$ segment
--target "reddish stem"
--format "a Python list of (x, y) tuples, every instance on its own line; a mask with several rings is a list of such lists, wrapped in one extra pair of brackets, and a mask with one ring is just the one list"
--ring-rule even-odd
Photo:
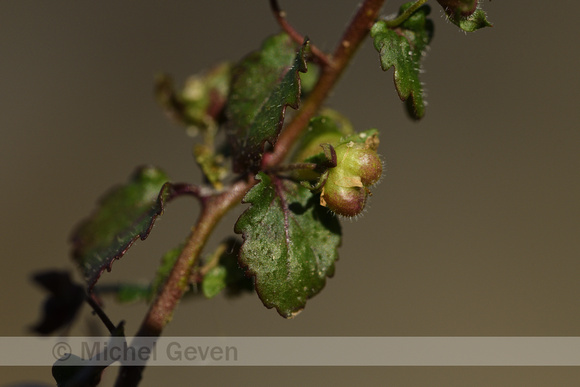
[[(286, 19), (286, 14), (280, 7), (277, 0), (270, 0), (270, 5), (275, 18), (281, 27), (296, 43), (301, 44), (305, 41), (305, 37), (297, 31), (290, 25)], [(327, 54), (326, 54), (311, 43), (310, 48), (312, 54), (317, 62), (324, 66), (330, 65), (330, 60)]]
[[(163, 328), (171, 321), (172, 314), (188, 287), (188, 282), (193, 268), (201, 251), (216, 225), (226, 212), (239, 203), (249, 188), (256, 182), (252, 179), (245, 181), (238, 181), (222, 193), (208, 199), (202, 207), (202, 211), (195, 226), (191, 232), (184, 247), (162, 289), (153, 302), (136, 335), (137, 337), (144, 336), (156, 337), (161, 335)], [(137, 386), (141, 379), (144, 366), (134, 366), (132, 367), (122, 367), (115, 385), (118, 387)]]

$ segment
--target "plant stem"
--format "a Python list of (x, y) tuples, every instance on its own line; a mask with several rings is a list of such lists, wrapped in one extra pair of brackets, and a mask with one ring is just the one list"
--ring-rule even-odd
[[(239, 203), (247, 191), (255, 184), (255, 180), (249, 176), (248, 180), (239, 180), (222, 193), (208, 198), (203, 202), (201, 214), (171, 272), (169, 277), (152, 304), (139, 329), (136, 336), (159, 336), (166, 324), (170, 321), (174, 310), (187, 289), (191, 272), (208, 238), (220, 219), (232, 208)], [(282, 162), (312, 117), (318, 110), (340, 77), (363, 40), (368, 34), (385, 0), (365, 0), (348, 26), (333, 54), (332, 60), (322, 66), (322, 74), (311, 94), (290, 124), (283, 130), (272, 153), (264, 155), (262, 164), (265, 168), (274, 167)], [(141, 379), (144, 366), (137, 367), (122, 367), (116, 383), (117, 387), (136, 387)]]
[[(197, 221), (196, 225), (192, 230), (184, 247), (163, 287), (153, 302), (136, 335), (138, 337), (143, 336), (156, 337), (161, 335), (163, 329), (171, 319), (174, 310), (188, 288), (188, 281), (202, 249), (214, 228), (227, 211), (239, 203), (249, 188), (254, 184), (254, 179), (247, 181), (238, 181), (222, 193), (207, 200)], [(134, 366), (132, 367), (122, 367), (116, 383), (117, 387), (137, 386), (141, 379), (144, 366)]]

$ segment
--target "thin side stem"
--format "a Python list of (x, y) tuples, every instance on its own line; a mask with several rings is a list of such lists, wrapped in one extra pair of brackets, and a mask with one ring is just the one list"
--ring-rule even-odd
[[(275, 18), (280, 26), (295, 42), (299, 44), (303, 44), (305, 37), (295, 30), (292, 26), (286, 19), (286, 14), (280, 7), (277, 0), (270, 0), (270, 6)], [(325, 66), (329, 64), (330, 60), (327, 54), (322, 51), (312, 44), (310, 44), (310, 50), (316, 61)]]
[(319, 165), (315, 163), (291, 163), (293, 164), (278, 165), (270, 167), (263, 172), (270, 173), (274, 173), (287, 172), (301, 170), (315, 170)]
[(416, 10), (424, 4), (425, 4), (427, 0), (418, 0), (402, 14), (400, 15), (396, 18), (391, 20), (386, 20), (385, 22), (388, 28), (394, 28), (398, 26), (408, 19)]
[(95, 313), (100, 319), (112, 335), (115, 332), (116, 328), (117, 328), (102, 309), (99, 304), (95, 301), (91, 295), (86, 295), (86, 301), (91, 307)]

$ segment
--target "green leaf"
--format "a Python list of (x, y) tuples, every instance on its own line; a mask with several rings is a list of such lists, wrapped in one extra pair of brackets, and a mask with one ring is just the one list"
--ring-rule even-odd
[(305, 57), (309, 49), (309, 45), (307, 41), (296, 51), (296, 46), (288, 35), (282, 33), (269, 38), (265, 41), (260, 51), (252, 53), (234, 68), (230, 95), (226, 109), (226, 116), (228, 120), (228, 135), (232, 150), (234, 172), (242, 172), (248, 170), (256, 170), (259, 166), (266, 141), (274, 146), (283, 123), (286, 106), (297, 109), (300, 101), (300, 79), (299, 72), (307, 72)]
[[(433, 22), (426, 17), (430, 12), (430, 7), (424, 5), (399, 26), (391, 29), (385, 21), (379, 21), (374, 24), (371, 30), (371, 36), (374, 42), (374, 46), (379, 53), (381, 62), (381, 66), (384, 72), (394, 66), (394, 80), (397, 91), (401, 100), (406, 101), (409, 112), (412, 118), (419, 119), (424, 116), (425, 104), (423, 97), (423, 88), (419, 77), (421, 61), (425, 50), (433, 37)], [(400, 7), (399, 16), (413, 4), (407, 3)]]
[(450, 21), (458, 26), (462, 29), (467, 32), (472, 32), (485, 27), (492, 27), (492, 25), (486, 18), (486, 14), (483, 10), (477, 9), (471, 16), (467, 17), (457, 17), (457, 18), (449, 16)]
[(478, 0), (437, 0), (444, 9), (447, 16), (450, 21), (462, 29), (467, 32), (472, 32), (478, 29), (492, 26), (492, 24), (487, 21), (485, 12), (481, 9), (477, 9), (478, 5)]
[(121, 303), (129, 303), (146, 299), (150, 299), (151, 288), (150, 286), (141, 284), (133, 283), (121, 283), (115, 291), (116, 300)]
[(203, 293), (206, 298), (212, 298), (224, 289), (226, 288), (227, 284), (226, 285), (227, 272), (226, 268), (222, 266), (216, 266), (209, 271), (204, 277), (202, 283), (202, 289)]
[(254, 289), (252, 280), (245, 276), (244, 271), (239, 267), (237, 259), (240, 249), (240, 242), (235, 238), (230, 238), (217, 249), (214, 257), (208, 262), (208, 266), (212, 266), (203, 277), (201, 283), (201, 288), (203, 293), (206, 298), (212, 298), (225, 289), (227, 296), (235, 296), (240, 294), (244, 291), (251, 291)]
[(275, 307), (280, 315), (287, 318), (293, 317), (304, 308), (307, 300), (315, 295), (324, 287), (327, 276), (332, 276), (334, 269), (334, 263), (338, 257), (337, 249), (341, 240), (340, 225), (337, 218), (326, 209), (319, 205), (319, 196), (313, 194), (306, 188), (289, 180), (259, 172), (257, 178), (261, 181), (245, 195), (244, 202), (253, 204), (240, 217), (235, 226), (235, 232), (242, 234), (244, 240), (240, 254), (240, 263), (247, 268), (247, 274), (255, 276), (255, 285), (259, 296), (266, 307), (270, 308)]
[(323, 152), (323, 150), (320, 145), (326, 143), (331, 144), (335, 144), (343, 137), (353, 133), (353, 128), (351, 123), (346, 117), (335, 111), (330, 109), (324, 109), (319, 116), (313, 117), (309, 122), (307, 129), (301, 137), (300, 141), (293, 154), (292, 160), (296, 162), (302, 162), (310, 157)]
[(96, 211), (76, 228), (72, 235), (73, 251), (73, 257), (83, 272), (90, 292), (104, 270), (110, 271), (115, 259), (120, 259), (139, 237), (142, 241), (148, 236), (157, 217), (163, 213), (164, 205), (172, 193), (172, 185), (167, 183), (168, 177), (161, 171), (153, 167), (142, 167), (135, 172), (127, 184), (116, 188), (109, 192), (100, 202)]
[(217, 131), (218, 122), (227, 98), (231, 77), (231, 65), (227, 63), (222, 63), (206, 73), (192, 76), (188, 78), (182, 91), (176, 93), (172, 78), (165, 74), (160, 74), (155, 81), (155, 93), (157, 100), (171, 119), (186, 126), (189, 132), (195, 133), (196, 129), (210, 131)]
[(161, 263), (157, 270), (156, 276), (152, 283), (150, 288), (150, 292), (148, 297), (149, 301), (153, 300), (171, 272), (171, 271), (183, 249), (184, 245), (183, 243), (177, 247), (170, 250), (164, 254), (161, 260)]

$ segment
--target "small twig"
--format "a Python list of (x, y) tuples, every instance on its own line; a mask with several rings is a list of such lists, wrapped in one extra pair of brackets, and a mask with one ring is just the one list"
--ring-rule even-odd
[(113, 334), (117, 328), (102, 309), (100, 306), (92, 296), (93, 295), (86, 295), (86, 300), (89, 305), (90, 305), (94, 312), (100, 319), (112, 335)]
[(217, 193), (214, 189), (206, 186), (199, 186), (191, 184), (185, 183), (167, 183), (171, 185), (171, 189), (166, 197), (166, 201), (168, 202), (182, 196), (186, 195), (190, 195), (196, 197), (200, 201), (202, 205), (213, 195)]
[(319, 164), (313, 163), (291, 163), (293, 164), (288, 164), (271, 166), (265, 169), (264, 172), (269, 173), (276, 173), (293, 171), (300, 170), (316, 170)]
[[(290, 25), (286, 19), (286, 15), (285, 11), (281, 10), (277, 0), (270, 0), (270, 6), (276, 20), (281, 27), (295, 42), (299, 44), (303, 44), (306, 38), (298, 32)], [(319, 49), (311, 43), (310, 48), (312, 54), (315, 60), (319, 63), (324, 66), (332, 66), (332, 61), (328, 55)]]
[(227, 249), (229, 247), (227, 242), (222, 242), (216, 249), (204, 265), (199, 269), (199, 273), (201, 277), (204, 277), (207, 273), (218, 265), (221, 257)]

